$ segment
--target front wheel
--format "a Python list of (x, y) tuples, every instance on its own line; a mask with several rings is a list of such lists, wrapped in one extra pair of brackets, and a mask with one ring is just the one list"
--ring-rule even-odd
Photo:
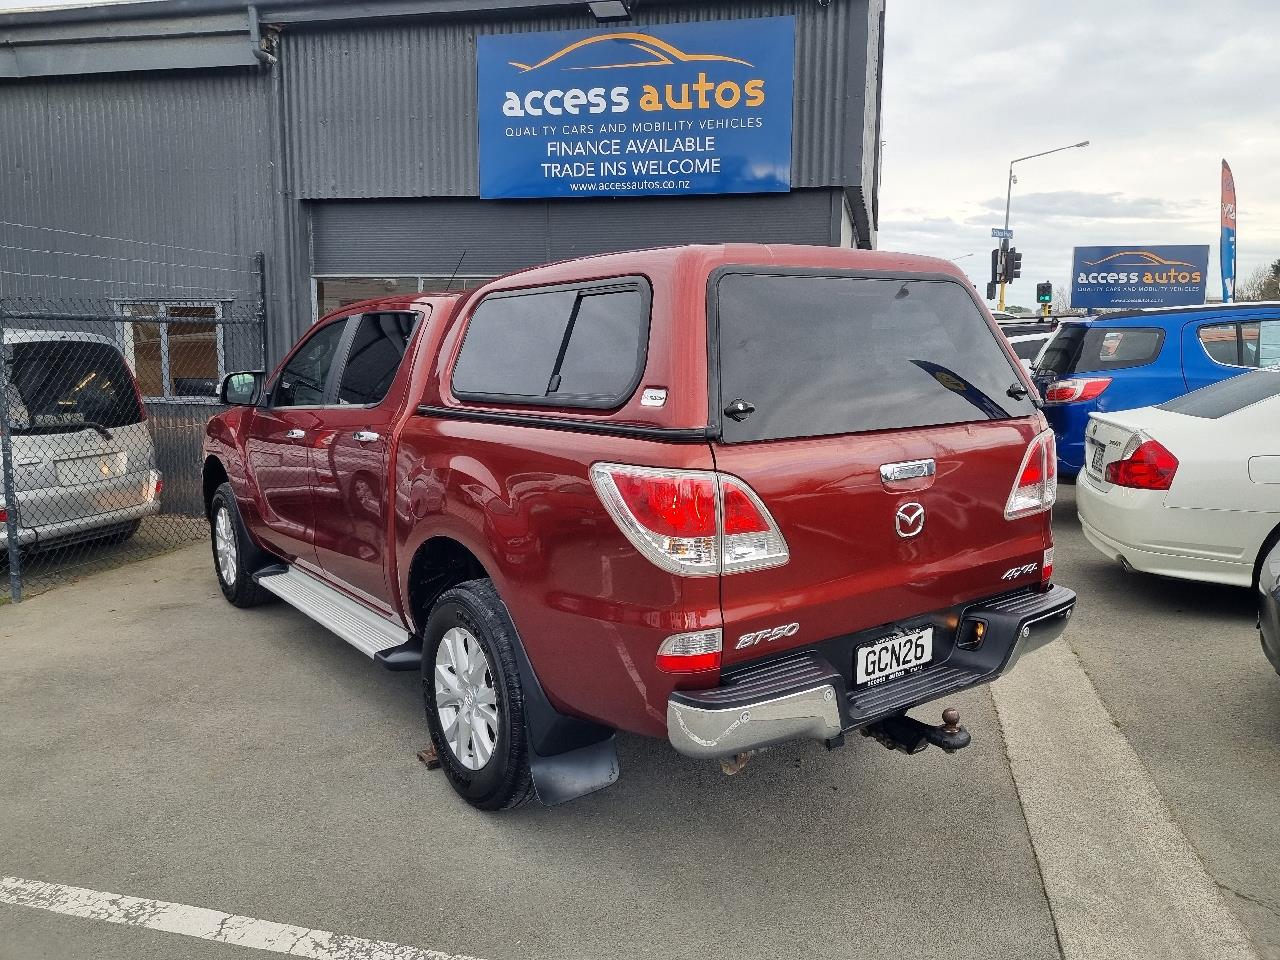
[(489, 811), (508, 809), (524, 804), (534, 795), (525, 730), (523, 694), (514, 653), (515, 631), (505, 607), (488, 579), (466, 582), (445, 592), (433, 607), (425, 627), (422, 666), (426, 715), (437, 755), (453, 789), (471, 805)]
[(246, 608), (261, 604), (272, 596), (253, 579), (253, 573), (262, 566), (262, 553), (250, 540), (240, 515), (230, 483), (224, 483), (217, 488), (210, 505), (211, 540), (215, 570), (220, 587), (226, 599), (237, 607)]

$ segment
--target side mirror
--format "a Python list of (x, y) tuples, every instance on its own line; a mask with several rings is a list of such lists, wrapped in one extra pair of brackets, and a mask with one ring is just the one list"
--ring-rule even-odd
[(223, 380), (218, 394), (220, 402), (225, 405), (246, 406), (253, 406), (257, 404), (265, 375), (264, 371), (248, 371), (228, 374)]

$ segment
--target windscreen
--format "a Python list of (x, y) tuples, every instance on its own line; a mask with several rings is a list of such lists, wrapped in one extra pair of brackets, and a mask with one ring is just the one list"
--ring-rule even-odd
[(8, 373), (12, 389), (9, 396), (10, 414), (15, 433), (53, 433), (84, 429), (86, 424), (112, 429), (142, 422), (143, 417), (132, 378), (119, 351), (104, 343), (71, 340), (26, 342), (12, 345)]
[(1200, 418), (1217, 419), (1264, 400), (1280, 395), (1280, 370), (1263, 369), (1228, 378), (1159, 405), (1159, 409)]
[(1035, 410), (1011, 362), (968, 292), (958, 282), (743, 273), (725, 275), (717, 282), (721, 409), (740, 399), (755, 409), (743, 419), (723, 418), (723, 440), (730, 442), (806, 437), (1027, 416)]
[(1068, 325), (1062, 327), (1046, 349), (1036, 366), (1037, 374), (1050, 373), (1056, 378), (1066, 377), (1078, 372), (1091, 372), (1139, 367), (1153, 362), (1159, 354), (1164, 341), (1164, 330), (1152, 327), (1120, 327)]

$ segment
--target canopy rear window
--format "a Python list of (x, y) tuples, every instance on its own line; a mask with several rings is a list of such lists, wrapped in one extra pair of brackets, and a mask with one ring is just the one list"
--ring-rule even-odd
[(756, 409), (744, 419), (723, 418), (723, 440), (731, 442), (807, 437), (1028, 416), (1035, 410), (1012, 363), (968, 291), (957, 281), (741, 272), (723, 274), (715, 284), (720, 370), (719, 410), (740, 399)]
[(1161, 410), (1207, 419), (1217, 419), (1280, 394), (1280, 370), (1264, 369), (1231, 377), (1169, 401), (1159, 406)]

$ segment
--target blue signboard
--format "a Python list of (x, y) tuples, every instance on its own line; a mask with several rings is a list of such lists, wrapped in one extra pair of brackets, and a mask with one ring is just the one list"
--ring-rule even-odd
[(794, 59), (794, 17), (777, 18), (480, 37), (477, 50), (480, 193), (485, 198), (671, 195), (786, 191), (790, 190)]
[(1209, 245), (1165, 245), (1148, 247), (1134, 246), (1108, 246), (1076, 247), (1074, 251), (1071, 298), (1071, 306), (1082, 308), (1127, 308), (1198, 305), (1205, 303)]

